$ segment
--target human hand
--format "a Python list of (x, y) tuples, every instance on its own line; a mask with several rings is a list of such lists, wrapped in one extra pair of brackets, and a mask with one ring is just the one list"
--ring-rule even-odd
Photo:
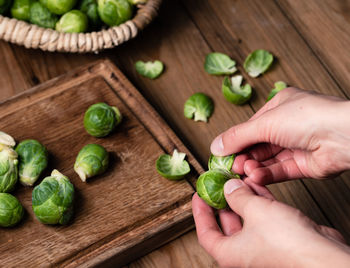
[(212, 154), (221, 156), (244, 151), (246, 152), (236, 157), (233, 169), (237, 174), (246, 174), (251, 181), (262, 185), (277, 182), (304, 177), (323, 178), (342, 172), (350, 168), (350, 102), (336, 97), (321, 95), (314, 92), (301, 90), (294, 88), (287, 88), (280, 92), (260, 109), (249, 121), (235, 126), (218, 136), (211, 145)]
[[(195, 221), (198, 239), (200, 243), (208, 253), (216, 259), (220, 266), (225, 267), (311, 267), (349, 267), (350, 261), (350, 249), (344, 243), (343, 237), (334, 229), (324, 226), (318, 225), (298, 210), (274, 200), (273, 196), (265, 187), (249, 183), (257, 194), (242, 180), (234, 179), (227, 182), (224, 187), (225, 197), (232, 211), (226, 209), (218, 211), (221, 227), (217, 224), (213, 209), (195, 194), (192, 200), (193, 214)], [(241, 216), (244, 222), (243, 227), (239, 216)]]

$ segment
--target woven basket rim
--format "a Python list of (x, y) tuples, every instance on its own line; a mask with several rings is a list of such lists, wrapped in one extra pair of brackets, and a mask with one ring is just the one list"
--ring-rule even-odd
[(98, 31), (83, 33), (62, 33), (52, 29), (45, 28), (23, 21), (7, 17), (0, 15), (0, 39), (19, 45), (23, 45), (27, 48), (38, 48), (45, 51), (52, 51), (76, 53), (87, 53), (92, 52), (96, 53), (105, 49), (112, 48), (121, 44), (133, 38), (142, 30), (157, 16), (162, 0), (148, 0), (146, 4), (138, 5), (137, 13), (133, 18), (118, 26), (111, 27)]

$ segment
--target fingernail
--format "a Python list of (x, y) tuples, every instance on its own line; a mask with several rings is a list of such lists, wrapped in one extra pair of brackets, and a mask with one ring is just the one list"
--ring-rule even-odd
[(211, 152), (215, 155), (221, 155), (223, 153), (224, 149), (223, 140), (222, 141), (222, 137), (221, 135), (217, 137), (216, 137), (212, 143), (211, 146)]
[(232, 194), (231, 193), (244, 185), (243, 181), (239, 179), (232, 179), (228, 181), (227, 181), (224, 186), (224, 193), (228, 195), (228, 194)]

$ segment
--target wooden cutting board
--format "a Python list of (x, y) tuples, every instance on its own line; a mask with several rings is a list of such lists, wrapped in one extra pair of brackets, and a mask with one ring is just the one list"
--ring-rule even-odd
[[(78, 69), (0, 103), (0, 130), (12, 135), (18, 141), (30, 138), (37, 139), (45, 145), (49, 152), (49, 167), (44, 175), (48, 175), (55, 168), (69, 177), (76, 189), (75, 218), (69, 226), (49, 226), (41, 224), (34, 216), (31, 205), (32, 188), (19, 185), (13, 193), (23, 205), (26, 211), (26, 215), (21, 224), (11, 229), (0, 228), (0, 267), (37, 267), (58, 266), (77, 267), (104, 266), (118, 267), (149, 252), (193, 227), (191, 208), (191, 197), (194, 192), (193, 183), (203, 169), (160, 117), (116, 67), (111, 62), (104, 60)], [(89, 106), (98, 102), (104, 102), (118, 107), (123, 115), (123, 121), (113, 134), (105, 138), (94, 138), (86, 133), (83, 126), (83, 114)], [(110, 153), (111, 159), (110, 166), (106, 173), (83, 183), (73, 169), (76, 156), (80, 149), (88, 143), (102, 144)], [(161, 177), (155, 170), (155, 162), (160, 154), (171, 153), (176, 148), (182, 152), (186, 152), (193, 171), (186, 180), (174, 182)]]

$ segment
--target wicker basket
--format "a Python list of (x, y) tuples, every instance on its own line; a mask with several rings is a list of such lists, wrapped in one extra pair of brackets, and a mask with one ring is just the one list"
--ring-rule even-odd
[(99, 51), (117, 46), (136, 36), (138, 32), (148, 25), (157, 14), (160, 5), (163, 0), (149, 0), (146, 4), (141, 6), (137, 11), (136, 16), (132, 19), (118, 26), (111, 27), (107, 29), (96, 32), (84, 33), (61, 33), (57, 31), (40, 27), (39, 26), (15, 19), (6, 17), (0, 15), (0, 39), (16, 44), (25, 46), (27, 48), (39, 48), (45, 51), (52, 51), (76, 53), (84, 53), (93, 52), (97, 53)]

